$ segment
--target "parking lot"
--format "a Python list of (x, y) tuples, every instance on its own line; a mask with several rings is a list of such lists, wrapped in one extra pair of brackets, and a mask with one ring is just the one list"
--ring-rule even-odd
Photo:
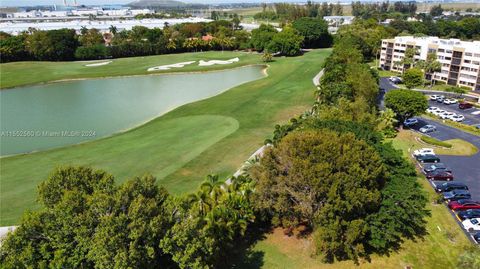
[[(454, 180), (468, 185), (473, 199), (480, 200), (480, 153), (477, 153), (472, 156), (439, 155), (442, 162), (452, 169), (454, 176)], [(458, 138), (467, 141), (480, 148), (480, 137), (476, 136), (448, 126), (422, 118), (419, 118), (419, 123), (411, 129), (417, 130), (428, 123), (437, 127), (437, 131), (427, 134), (439, 140), (446, 140)]]
[[(438, 155), (442, 163), (452, 170), (454, 177), (454, 181), (463, 183), (467, 185), (472, 196), (472, 200), (480, 201), (480, 152), (470, 156)], [(427, 134), (439, 140), (461, 139), (474, 145), (480, 149), (480, 137), (475, 135), (470, 134), (458, 129), (421, 117), (416, 117), (419, 122), (410, 128), (416, 131), (428, 124), (436, 126), (436, 131)], [(459, 109), (457, 104), (447, 105), (433, 101), (429, 101), (429, 105), (437, 107), (441, 109), (464, 115), (466, 119), (464, 123), (472, 125), (480, 124), (480, 115), (470, 114), (479, 110), (474, 108), (463, 110)], [(388, 91), (396, 88), (396, 86), (391, 84), (386, 78), (382, 78), (379, 86)], [(469, 232), (464, 230), (461, 223), (457, 222), (467, 236), (475, 243)], [(433, 188), (437, 183), (442, 183), (445, 181), (431, 181)], [(380, 106), (383, 107), (383, 93), (381, 93)], [(450, 211), (453, 217), (458, 221), (456, 217), (456, 212)]]
[(452, 104), (448, 105), (441, 103), (435, 101), (429, 100), (429, 106), (433, 107), (437, 107), (443, 110), (444, 110), (458, 114), (462, 115), (466, 118), (465, 119), (462, 123), (470, 125), (480, 125), (480, 109), (475, 108), (461, 109), (458, 108), (458, 104)]

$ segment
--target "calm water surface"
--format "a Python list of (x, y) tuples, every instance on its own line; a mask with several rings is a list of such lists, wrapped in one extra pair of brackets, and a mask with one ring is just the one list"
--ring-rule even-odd
[(58, 83), (9, 89), (0, 91), (0, 156), (8, 155), (42, 150), (74, 144), (103, 137), (137, 126), (170, 110), (185, 104), (217, 95), (237, 85), (263, 77), (262, 66), (247, 66), (229, 70), (202, 73), (157, 75), (87, 80)]

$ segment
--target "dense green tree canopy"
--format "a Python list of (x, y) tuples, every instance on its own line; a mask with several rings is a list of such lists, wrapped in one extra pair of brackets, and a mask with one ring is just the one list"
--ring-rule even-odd
[(424, 95), (420, 92), (409, 90), (398, 89), (389, 91), (385, 96), (385, 103), (386, 107), (392, 109), (396, 113), (398, 118), (402, 122), (406, 119), (420, 114), (424, 112), (428, 108), (428, 104), (427, 100)]
[(328, 31), (328, 25), (322, 18), (317, 18), (303, 17), (293, 22), (292, 26), (298, 33), (304, 37), (303, 43), (305, 48), (321, 48), (330, 47), (332, 42), (332, 38)]
[[(372, 147), (368, 146), (364, 141), (356, 140), (353, 134), (339, 134), (333, 131), (325, 130), (311, 131), (294, 132), (284, 137), (276, 147), (267, 151), (261, 160), (260, 165), (253, 170), (252, 175), (257, 182), (256, 195), (257, 206), (272, 215), (274, 223), (286, 227), (293, 227), (301, 223), (308, 223), (312, 227), (317, 227), (319, 243), (318, 249), (330, 259), (340, 253), (339, 257), (347, 256), (351, 258), (365, 254), (360, 246), (364, 241), (365, 233), (358, 234), (351, 229), (366, 229), (364, 217), (377, 209), (380, 202), (380, 194), (379, 189), (384, 179), (384, 170), (379, 156)], [(338, 244), (344, 236), (350, 237), (351, 241)], [(355, 245), (353, 252), (348, 254), (349, 245)], [(341, 224), (336, 220), (342, 220)]]
[(423, 85), (424, 79), (424, 74), (422, 70), (418, 68), (411, 68), (404, 71), (402, 78), (403, 78), (403, 82), (408, 89), (410, 89)]
[(267, 48), (271, 41), (273, 37), (277, 32), (277, 30), (271, 25), (262, 24), (258, 29), (256, 29), (252, 30), (251, 43), (253, 48), (258, 51), (262, 51)]
[(271, 40), (267, 47), (268, 51), (275, 53), (279, 53), (282, 55), (290, 56), (294, 56), (299, 54), (301, 49), (301, 44), (303, 40), (303, 37), (297, 34), (295, 30), (289, 27), (285, 27), (282, 31), (274, 35)]

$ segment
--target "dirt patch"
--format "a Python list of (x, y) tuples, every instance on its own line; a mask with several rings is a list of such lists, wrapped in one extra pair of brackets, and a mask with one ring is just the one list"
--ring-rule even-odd
[(310, 106), (304, 105), (301, 105), (297, 106), (293, 106), (279, 111), (275, 116), (275, 120), (276, 122), (285, 123), (292, 118), (298, 116), (311, 108)]

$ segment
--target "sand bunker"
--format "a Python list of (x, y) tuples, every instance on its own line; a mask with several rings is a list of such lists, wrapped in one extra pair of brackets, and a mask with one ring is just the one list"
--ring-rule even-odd
[(214, 60), (206, 61), (200, 60), (199, 62), (199, 66), (209, 66), (217, 64), (221, 64), (221, 65), (234, 63), (239, 61), (239, 57), (224, 61), (222, 60)]
[(187, 62), (183, 62), (174, 64), (158, 66), (149, 68), (148, 67), (147, 71), (153, 71), (168, 70), (172, 68), (181, 68), (185, 66), (196, 62), (197, 61), (191, 61)]
[(105, 62), (102, 62), (90, 64), (84, 65), (88, 67), (101, 66), (106, 65), (111, 63), (113, 61), (109, 61)]

